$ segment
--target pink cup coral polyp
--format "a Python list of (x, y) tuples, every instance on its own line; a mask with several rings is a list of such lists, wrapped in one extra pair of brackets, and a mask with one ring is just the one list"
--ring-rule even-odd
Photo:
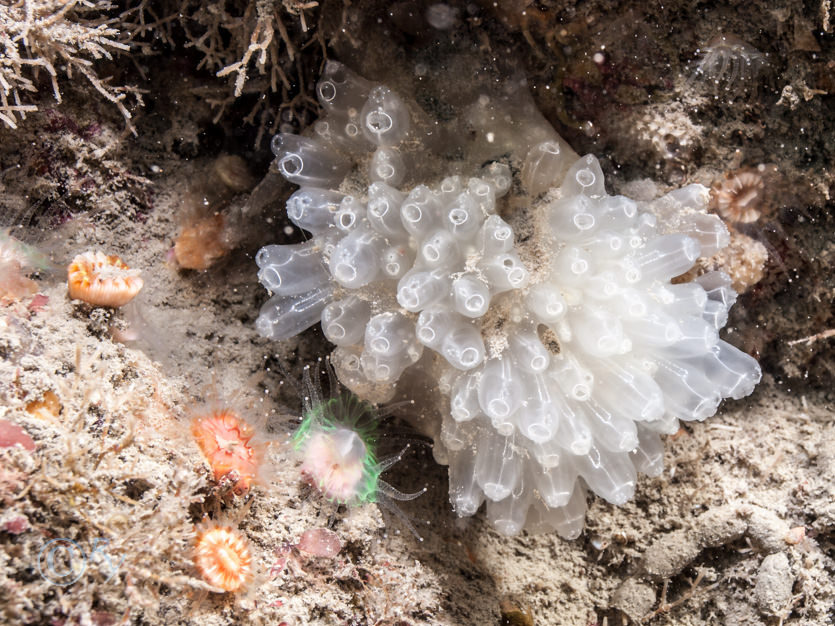
[(312, 433), (306, 443), (304, 461), (301, 468), (302, 474), (309, 478), (328, 499), (343, 502), (351, 501), (359, 492), (366, 468), (366, 459), (369, 453), (366, 443), (358, 433), (348, 428), (340, 427), (332, 430)]
[(411, 500), (424, 493), (425, 489), (409, 494), (401, 492), (380, 479), (380, 475), (400, 460), (403, 453), (378, 460), (377, 453), (379, 415), (372, 405), (347, 392), (323, 399), (319, 389), (311, 381), (309, 370), (306, 370), (303, 384), (307, 392), (302, 420), (292, 439), (292, 445), (301, 458), (301, 473), (304, 479), (318, 489), (325, 498), (338, 504), (355, 505), (376, 503), (398, 515), (412, 530), (411, 525), (394, 504), (394, 500)]
[(375, 502), (379, 478), (383, 468), (377, 461), (373, 450), (375, 441), (375, 413), (371, 405), (360, 401), (350, 393), (338, 397), (325, 400), (306, 411), (302, 423), (293, 438), (294, 447), (302, 456), (301, 474), (328, 499), (342, 504)]

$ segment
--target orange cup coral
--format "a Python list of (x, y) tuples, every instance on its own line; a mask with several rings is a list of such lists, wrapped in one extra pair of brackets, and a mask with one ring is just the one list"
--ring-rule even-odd
[(248, 541), (239, 531), (229, 526), (205, 524), (197, 526), (197, 536), (194, 553), (194, 564), (203, 579), (212, 586), (227, 592), (236, 592), (253, 579), (252, 553)]
[(261, 451), (252, 441), (254, 434), (253, 428), (230, 410), (224, 409), (192, 420), (191, 431), (199, 447), (212, 469), (216, 481), (234, 472), (237, 479), (234, 486), (236, 492), (242, 493), (249, 489), (255, 479), (261, 457)]
[(223, 214), (218, 213), (198, 220), (184, 228), (175, 242), (174, 251), (175, 258), (179, 266), (186, 269), (203, 270), (207, 269), (231, 250), (232, 246), (226, 231), (225, 218)]
[(106, 255), (101, 252), (88, 251), (75, 257), (68, 268), (68, 287), (70, 297), (96, 306), (119, 307), (133, 299), (145, 284), (139, 276), (139, 270), (131, 270), (117, 255)]

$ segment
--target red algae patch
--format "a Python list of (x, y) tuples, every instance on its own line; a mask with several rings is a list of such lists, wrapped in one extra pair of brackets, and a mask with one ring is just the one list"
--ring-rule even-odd
[(213, 471), (215, 480), (219, 481), (226, 476), (233, 473), (237, 477), (234, 487), (237, 492), (242, 493), (250, 488), (255, 479), (260, 459), (260, 452), (252, 442), (255, 430), (231, 410), (224, 409), (205, 416), (192, 419), (191, 431), (197, 444)]
[(131, 270), (117, 255), (106, 255), (101, 252), (88, 251), (75, 257), (68, 268), (68, 288), (70, 297), (96, 306), (119, 307), (133, 299), (145, 284), (139, 276), (139, 270)]
[(296, 547), (300, 552), (316, 557), (329, 558), (335, 557), (342, 550), (342, 543), (337, 534), (329, 529), (323, 528), (312, 528), (304, 531)]
[(12, 447), (19, 444), (25, 449), (32, 452), (35, 448), (34, 441), (23, 428), (9, 421), (0, 419), (0, 448), (5, 448)]
[(194, 555), (194, 564), (205, 582), (226, 592), (236, 592), (245, 586), (253, 577), (252, 554), (248, 542), (240, 532), (229, 526), (206, 525), (197, 527), (197, 536)]
[(16, 535), (21, 534), (31, 529), (31, 525), (29, 522), (28, 518), (22, 515), (14, 515), (4, 520), (0, 529), (1, 530), (12, 535)]

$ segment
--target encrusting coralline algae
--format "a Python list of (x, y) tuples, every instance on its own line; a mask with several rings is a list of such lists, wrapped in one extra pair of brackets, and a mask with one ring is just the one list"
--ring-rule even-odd
[(341, 382), (361, 397), (376, 402), (389, 400), (400, 377), (421, 369), (436, 385), (441, 421), (433, 430), (436, 459), (450, 466), (450, 499), (458, 516), (472, 516), (486, 499), (488, 520), (502, 533), (554, 529), (564, 537), (576, 537), (583, 527), (587, 488), (616, 505), (633, 496), (638, 471), (656, 476), (663, 467), (662, 435), (677, 432), (679, 420), (702, 420), (714, 414), (722, 399), (748, 396), (761, 377), (757, 362), (718, 337), (736, 296), (725, 273), (712, 271), (684, 284), (674, 281), (701, 256), (710, 256), (728, 244), (728, 231), (718, 217), (706, 213), (708, 189), (692, 184), (646, 204), (607, 194), (596, 157), (579, 157), (519, 95), (482, 95), (455, 120), (467, 131), (450, 145), (451, 131), (390, 89), (364, 80), (339, 63), (329, 62), (316, 91), (326, 115), (308, 136), (278, 134), (273, 141), (276, 171), (299, 187), (286, 204), (289, 219), (312, 236), (302, 244), (265, 246), (257, 255), (260, 282), (273, 294), (256, 321), (259, 333), (277, 340), (288, 339), (320, 321), (325, 336), (337, 346), (331, 357)]

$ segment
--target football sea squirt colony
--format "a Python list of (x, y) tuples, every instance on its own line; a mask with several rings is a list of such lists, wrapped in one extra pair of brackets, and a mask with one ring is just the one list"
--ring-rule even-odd
[[(341, 382), (366, 400), (386, 401), (403, 375), (420, 370), (433, 381), (441, 420), (432, 430), (437, 460), (449, 464), (450, 498), (457, 515), (470, 517), (486, 501), (487, 519), (503, 534), (554, 529), (565, 537), (576, 537), (583, 527), (587, 488), (610, 502), (621, 505), (633, 496), (638, 471), (655, 476), (663, 469), (662, 435), (677, 432), (679, 420), (702, 420), (714, 414), (722, 399), (750, 395), (761, 376), (757, 361), (718, 337), (736, 296), (725, 273), (711, 271), (686, 284), (674, 281), (700, 257), (713, 255), (728, 243), (728, 231), (719, 218), (706, 212), (708, 189), (693, 184), (646, 203), (607, 194), (598, 160), (592, 155), (579, 158), (539, 115), (483, 94), (457, 120), (473, 135), (486, 137), (486, 143), (462, 139), (458, 149), (470, 157), (467, 163), (436, 155), (430, 146), (436, 127), (415, 104), (331, 61), (316, 91), (326, 114), (309, 137), (281, 134), (274, 137), (275, 169), (299, 188), (286, 203), (289, 219), (312, 236), (302, 244), (265, 246), (257, 255), (260, 282), (273, 294), (257, 318), (258, 332), (276, 340), (288, 339), (320, 321), (325, 336), (337, 346), (331, 357)], [(448, 163), (450, 172), (470, 166), (471, 176), (437, 174)]]

